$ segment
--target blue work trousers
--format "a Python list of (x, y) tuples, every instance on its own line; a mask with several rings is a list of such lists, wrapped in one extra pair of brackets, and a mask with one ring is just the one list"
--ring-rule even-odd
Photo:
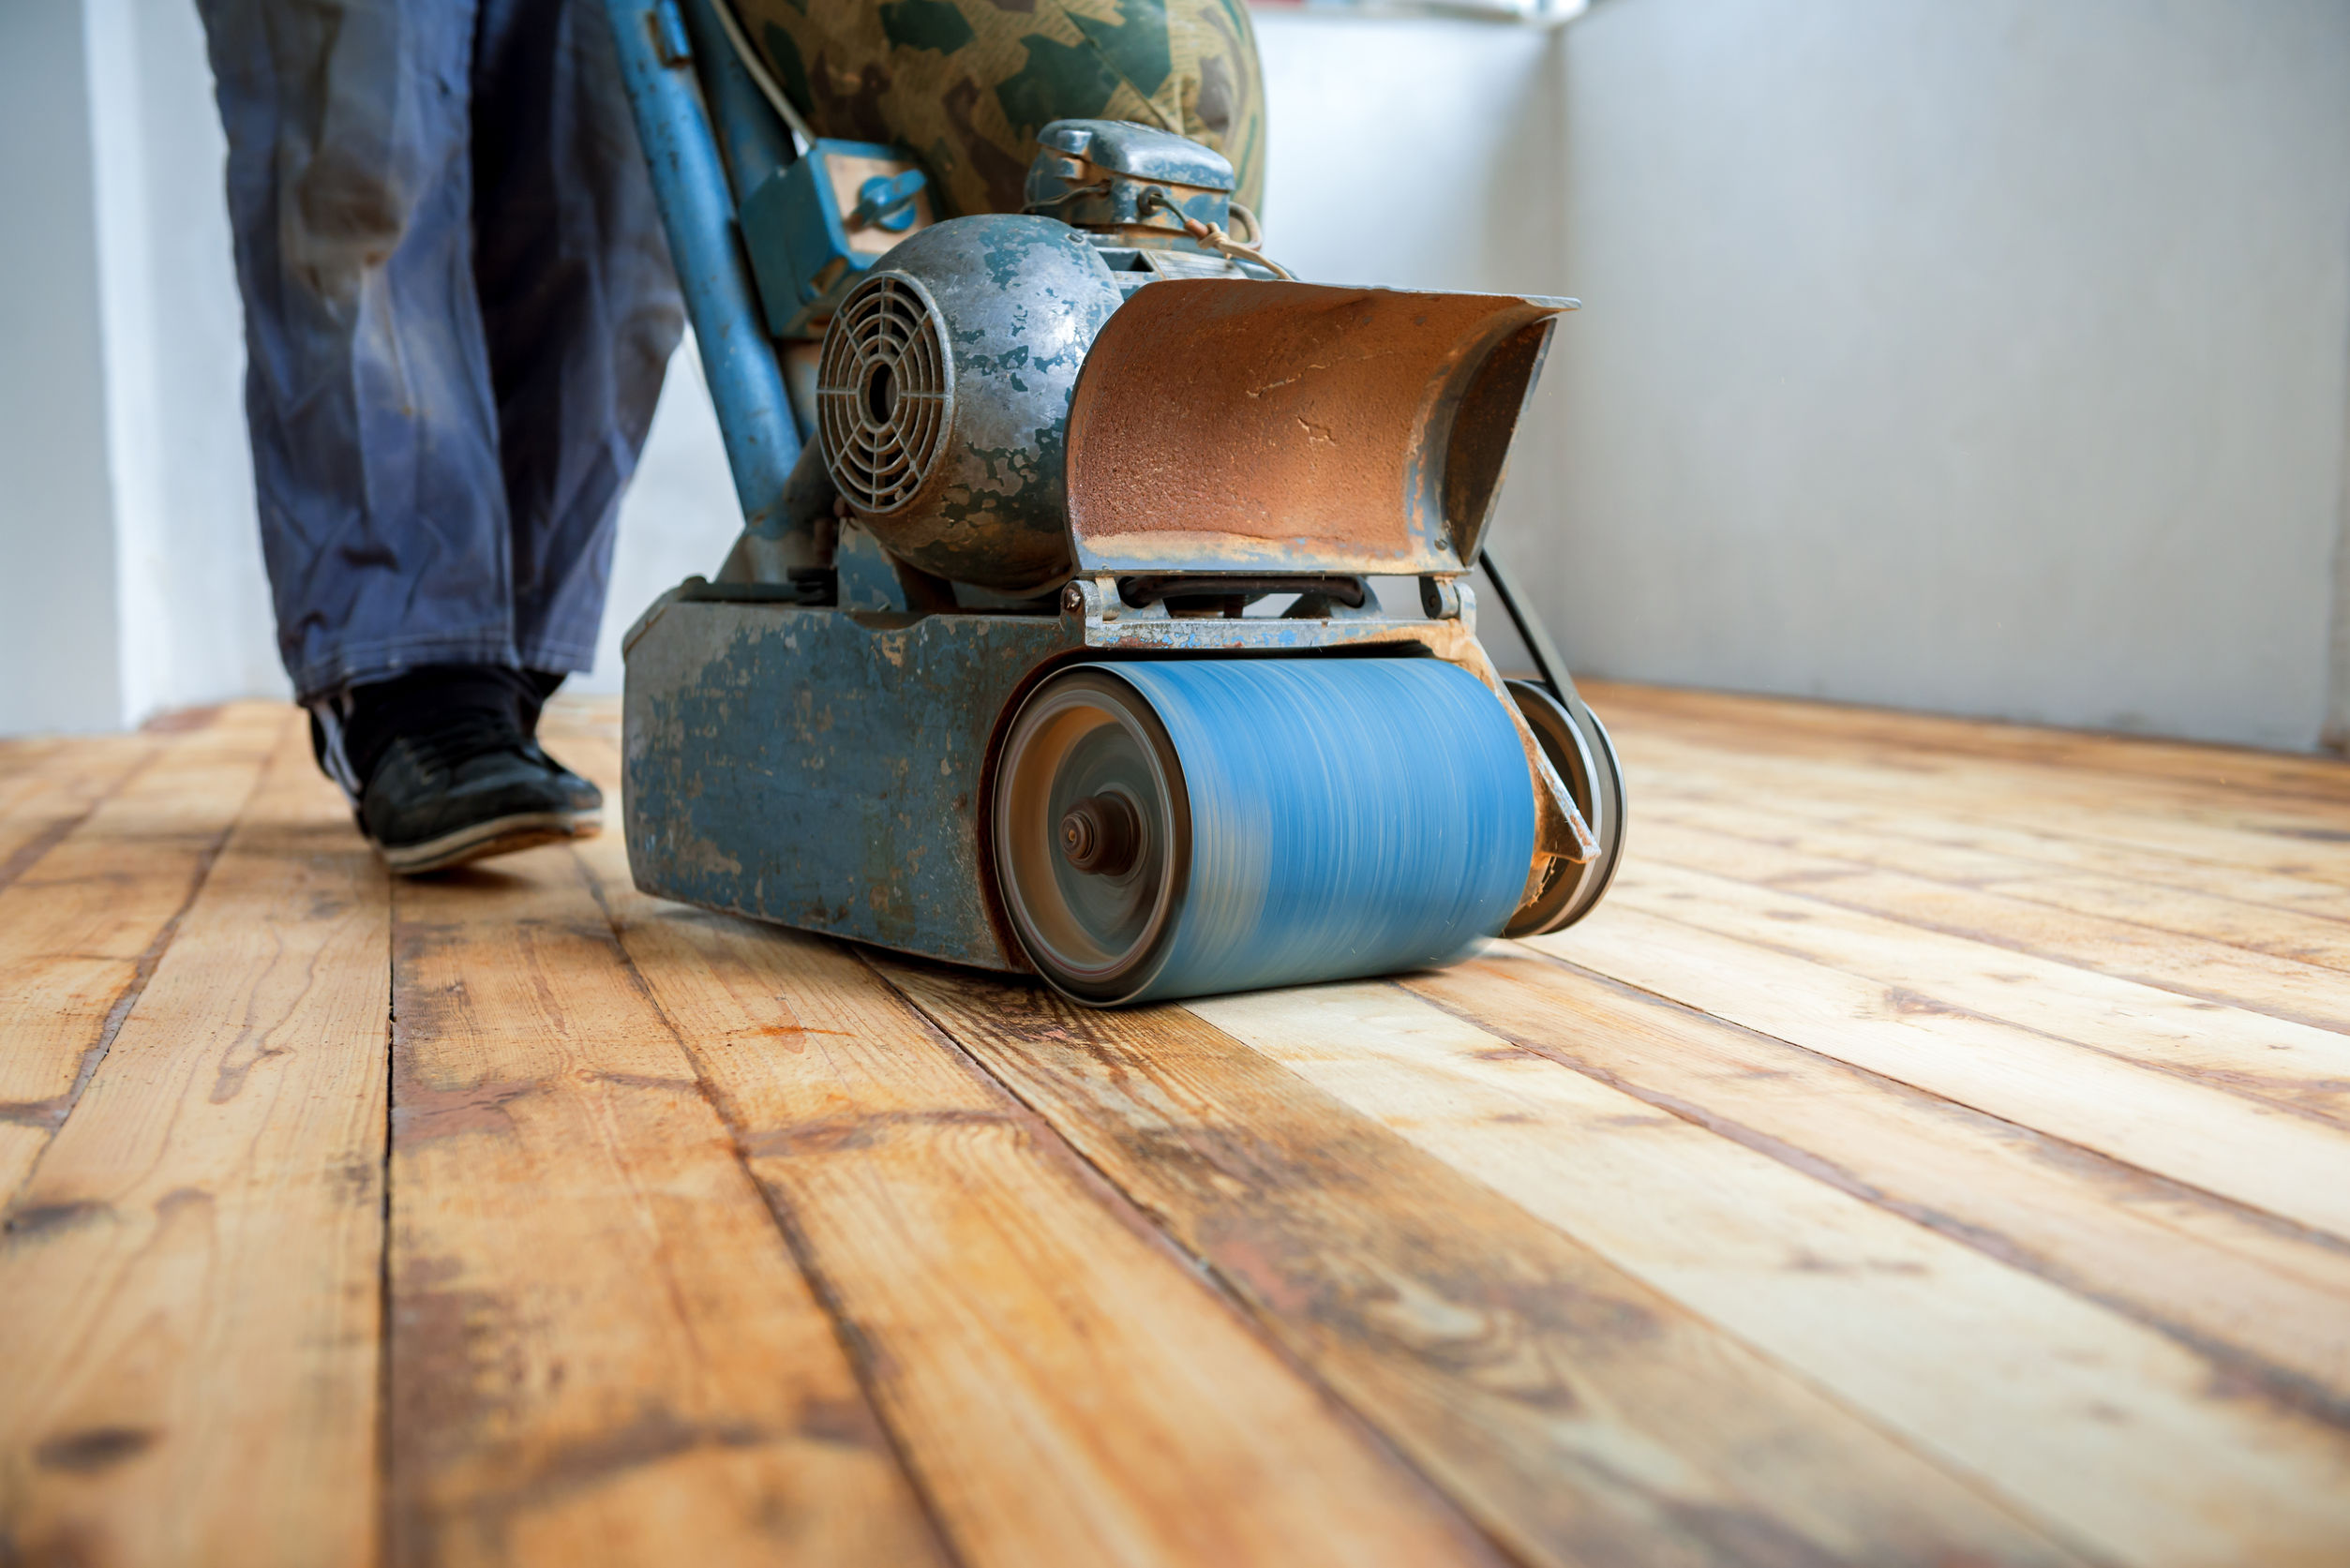
[(472, 662), (561, 673), (591, 665), (606, 592), (620, 495), (633, 470), (684, 317), (606, 22), (597, 0), (200, 0), (229, 148), (227, 185), (249, 351), (247, 396), (261, 524), (283, 662), (308, 701), (421, 665)]

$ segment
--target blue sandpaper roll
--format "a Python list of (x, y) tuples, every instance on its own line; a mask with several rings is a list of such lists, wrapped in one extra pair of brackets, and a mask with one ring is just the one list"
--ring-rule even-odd
[(1534, 804), (1525, 755), (1502, 701), (1467, 672), (1431, 658), (1139, 661), (1084, 666), (1131, 685), (1160, 717), (1178, 758), (1189, 808), (1190, 852), (1181, 874), (1180, 906), (1161, 961), (1127, 1000), (1160, 999), (1368, 976), (1448, 963), (1507, 923), (1526, 882), (1534, 844)]

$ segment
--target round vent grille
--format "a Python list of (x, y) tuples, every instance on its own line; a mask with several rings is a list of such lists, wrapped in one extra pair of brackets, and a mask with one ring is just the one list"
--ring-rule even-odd
[(821, 352), (816, 400), (820, 438), (830, 471), (842, 495), (861, 513), (887, 514), (904, 505), (917, 494), (938, 459), (950, 410), (948, 363), (936, 308), (921, 284), (899, 274), (874, 274), (848, 295), (827, 331)]

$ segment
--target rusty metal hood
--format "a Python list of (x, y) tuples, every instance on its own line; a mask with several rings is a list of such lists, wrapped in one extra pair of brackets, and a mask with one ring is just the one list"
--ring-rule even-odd
[(1071, 542), (1080, 573), (1417, 573), (1459, 571), (1474, 561), (1500, 490), (1507, 452), (1558, 316), (1576, 302), (1546, 297), (1413, 291), (1277, 281), (1204, 279), (1158, 282), (1136, 291), (1100, 330), (1076, 383), (1068, 425), (1067, 489)]

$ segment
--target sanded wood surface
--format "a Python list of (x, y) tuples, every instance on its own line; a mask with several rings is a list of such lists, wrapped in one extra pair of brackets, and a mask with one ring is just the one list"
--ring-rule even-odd
[[(1610, 899), (1583, 925), (1429, 974), (1102, 1015), (1010, 982), (678, 908), (635, 892), (616, 837), (399, 883), (366, 852), (289, 709), (232, 706), (119, 739), (0, 743), (0, 1563), (1773, 1564), (2340, 1564), (2350, 1561), (2350, 765), (1808, 704), (1591, 683), (1629, 769), (1632, 848)], [(611, 704), (558, 702), (549, 746), (616, 792), (619, 734)]]

